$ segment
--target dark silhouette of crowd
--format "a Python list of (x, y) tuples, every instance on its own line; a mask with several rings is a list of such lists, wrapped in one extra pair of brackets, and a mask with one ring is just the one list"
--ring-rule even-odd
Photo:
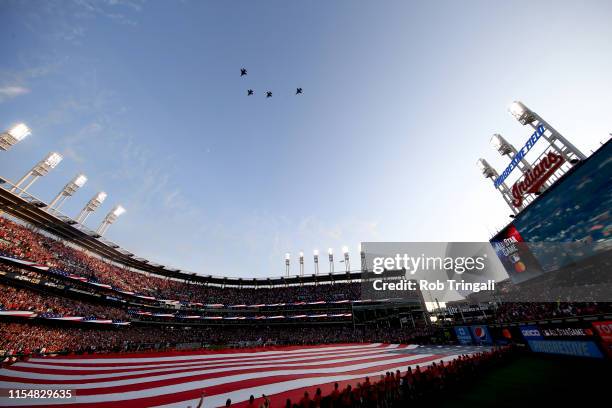
[[(502, 347), (468, 355), (461, 355), (449, 361), (442, 360), (425, 366), (408, 367), (404, 370), (389, 371), (376, 378), (366, 377), (357, 382), (351, 381), (342, 385), (335, 383), (331, 392), (324, 393), (320, 387), (307, 391), (297, 400), (274, 401), (272, 397), (262, 396), (260, 405), (254, 395), (250, 397), (247, 407), (251, 407), (320, 408), (392, 408), (423, 404), (434, 405), (446, 397), (452, 396), (457, 389), (472, 382), (492, 368), (499, 366), (511, 358), (514, 351), (511, 347)], [(202, 405), (206, 405), (205, 398)]]

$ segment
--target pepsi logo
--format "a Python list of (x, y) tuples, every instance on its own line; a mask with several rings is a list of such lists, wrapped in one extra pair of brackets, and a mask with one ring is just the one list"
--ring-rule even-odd
[(479, 326), (475, 326), (473, 332), (474, 330), (474, 335), (479, 338), (482, 339), (486, 338), (487, 336), (486, 330), (483, 327)]

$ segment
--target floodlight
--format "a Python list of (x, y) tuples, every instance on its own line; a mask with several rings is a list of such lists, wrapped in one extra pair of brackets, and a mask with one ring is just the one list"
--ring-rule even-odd
[(333, 248), (329, 248), (328, 251), (328, 253), (329, 255), (333, 255)]
[(101, 192), (99, 192), (94, 198), (96, 201), (100, 203), (100, 204), (104, 202), (104, 201), (107, 197), (107, 193), (103, 191)]
[(17, 143), (18, 142), (22, 140), (26, 137), (31, 134), (31, 130), (23, 123), (19, 123), (8, 131), (7, 133), (11, 136), (16, 139)]
[(498, 151), (502, 156), (505, 155), (516, 154), (517, 152), (516, 148), (510, 143), (501, 135), (496, 133), (492, 135), (490, 142), (492, 147)]
[(117, 205), (113, 210), (112, 212), (115, 217), (119, 217), (121, 215), (126, 212), (125, 208), (120, 205)]
[(79, 188), (83, 186), (87, 181), (88, 180), (86, 176), (82, 174), (77, 175), (73, 181), (74, 184), (79, 187)]
[(103, 191), (97, 193), (94, 197), (92, 197), (79, 214), (76, 219), (77, 222), (83, 224), (87, 218), (90, 214), (98, 209), (107, 197), (107, 193)]
[(26, 137), (31, 134), (30, 130), (25, 124), (21, 123), (14, 126), (10, 129), (4, 133), (0, 134), (0, 149), (5, 151), (14, 145), (18, 143)]
[(343, 246), (342, 249), (343, 254), (347, 254), (349, 251), (349, 250), (348, 246)]
[(75, 178), (68, 182), (52, 201), (48, 206), (48, 210), (55, 208), (56, 212), (61, 207), (67, 198), (71, 196), (80, 188), (87, 182), (87, 177), (83, 174), (78, 174)]
[(317, 249), (313, 250), (314, 265), (315, 275), (318, 275), (319, 271), (319, 251), (320, 250)]
[(119, 216), (126, 212), (125, 208), (120, 205), (116, 205), (106, 216), (96, 231), (100, 236), (104, 234), (107, 230), (110, 225), (116, 221)]
[(285, 260), (290, 260), (290, 253), (286, 253), (285, 256)]
[(62, 155), (56, 152), (51, 152), (43, 161), (43, 163), (49, 167), (51, 169), (53, 169), (62, 161), (63, 157)]
[(533, 114), (522, 102), (518, 101), (514, 101), (508, 108), (509, 112), (522, 124), (525, 125), (534, 121), (535, 119)]
[[(10, 191), (19, 195), (26, 192), (26, 191), (38, 178), (46, 175), (49, 171), (53, 169), (62, 161), (63, 157), (57, 152), (51, 152), (42, 160), (38, 163), (17, 182)], [(23, 188), (20, 187), (25, 184)]]
[(485, 178), (492, 178), (497, 177), (497, 173), (489, 164), (485, 159), (481, 158), (476, 163), (481, 172)]
[(302, 258), (304, 257), (304, 252), (302, 251), (299, 252), (299, 257)]

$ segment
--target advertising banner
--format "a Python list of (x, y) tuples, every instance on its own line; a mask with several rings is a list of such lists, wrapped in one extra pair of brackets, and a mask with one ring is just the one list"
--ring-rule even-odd
[(560, 354), (580, 357), (603, 358), (602, 354), (594, 340), (594, 332), (589, 328), (579, 327), (580, 324), (572, 325), (562, 325), (537, 326), (535, 325), (524, 325), (520, 326), (521, 333), (527, 342), (530, 348), (534, 352), (552, 354)]
[(477, 325), (475, 326), (471, 326), (471, 332), (474, 339), (475, 345), (492, 345), (493, 343), (492, 338), (487, 326), (481, 325)]
[(592, 324), (595, 330), (598, 334), (601, 340), (601, 347), (605, 350), (608, 357), (612, 359), (612, 321), (600, 321), (598, 322), (593, 322)]
[(558, 340), (560, 341), (552, 340), (528, 340), (529, 347), (534, 352), (553, 354), (560, 354), (580, 357), (599, 358), (603, 358), (603, 356), (596, 344), (591, 341), (570, 341)]
[(463, 345), (471, 345), (472, 343), (472, 338), (470, 334), (470, 330), (465, 326), (456, 326), (458, 327), (454, 327), (455, 332), (459, 343)]

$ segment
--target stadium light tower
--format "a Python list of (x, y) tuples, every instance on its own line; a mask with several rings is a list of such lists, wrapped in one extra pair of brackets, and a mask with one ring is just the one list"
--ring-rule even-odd
[(329, 266), (329, 272), (332, 273), (334, 272), (334, 265), (333, 252), (333, 248), (329, 248), (328, 250)]
[(348, 272), (350, 271), (350, 267), (349, 250), (348, 246), (343, 246), (342, 249), (343, 254), (344, 258), (345, 268), (346, 272)]
[(17, 194), (25, 193), (38, 178), (45, 176), (48, 172), (56, 167), (63, 159), (62, 155), (56, 152), (51, 152), (42, 160), (38, 163), (20, 179), (10, 192), (16, 192), (23, 184), (24, 186)]
[(543, 132), (542, 137), (546, 139), (551, 147), (564, 157), (568, 162), (573, 163), (577, 160), (582, 160), (587, 159), (585, 155), (536, 113), (531, 110), (519, 101), (514, 101), (508, 108), (509, 112), (523, 125), (528, 125), (537, 131), (543, 125)]
[(83, 174), (79, 174), (72, 179), (72, 180), (68, 182), (47, 207), (47, 211), (54, 209), (58, 211), (68, 197), (72, 196), (73, 194), (87, 182), (87, 177)]
[(77, 223), (83, 224), (91, 213), (92, 213), (98, 209), (107, 197), (107, 193), (103, 191), (96, 194), (85, 206), (79, 214), (76, 219)]
[(9, 150), (13, 146), (21, 141), (26, 137), (31, 134), (31, 130), (23, 123), (19, 123), (0, 135), (0, 150)]
[(316, 249), (313, 251), (314, 263), (315, 275), (318, 275), (319, 273), (319, 251), (320, 250)]
[(108, 227), (116, 221), (119, 216), (126, 212), (125, 208), (120, 205), (117, 205), (107, 214), (102, 222), (98, 228), (96, 232), (101, 236), (107, 231)]
[(362, 245), (360, 242), (358, 245), (358, 252), (360, 253), (361, 267), (361, 271), (363, 272), (367, 272), (367, 268), (366, 261), (365, 253), (363, 250)]
[(285, 256), (286, 275), (288, 278), (290, 274), (290, 253), (286, 253)]
[[(496, 133), (492, 137), (490, 141), (492, 147), (496, 150), (503, 156), (508, 156), (512, 161), (518, 154), (518, 150), (501, 135)], [(517, 163), (517, 168), (521, 171), (523, 175), (528, 174), (526, 173), (534, 168), (531, 165), (523, 156), (518, 156), (521, 158)], [(545, 182), (544, 185), (549, 186), (549, 182)]]
[[(510, 143), (500, 134), (497, 133), (492, 135), (490, 142), (492, 147), (496, 150), (503, 156), (509, 156), (510, 159), (513, 159), (518, 153), (517, 149)], [(531, 169), (531, 166), (524, 157), (521, 157), (518, 166), (521, 171), (525, 174), (526, 169)]]
[[(493, 180), (497, 179), (499, 176), (496, 170), (484, 159), (480, 158), (477, 162), (478, 167), (485, 178), (489, 178)], [(512, 204), (512, 195), (508, 187), (505, 182), (498, 185), (497, 189), (502, 195), (502, 196), (514, 214), (517, 214), (519, 210)]]
[(303, 276), (304, 274), (304, 252), (302, 251), (301, 250), (299, 254), (300, 272), (300, 276)]

